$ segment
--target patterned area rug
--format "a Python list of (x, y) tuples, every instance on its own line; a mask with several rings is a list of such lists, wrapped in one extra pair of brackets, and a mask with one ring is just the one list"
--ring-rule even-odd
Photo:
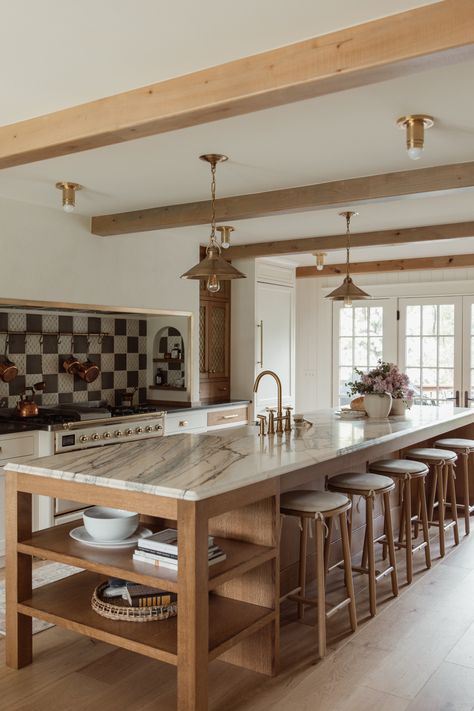
[[(33, 588), (39, 587), (46, 584), (51, 583), (68, 576), (81, 571), (81, 569), (54, 562), (33, 563)], [(0, 581), (0, 635), (5, 635), (5, 580)], [(33, 634), (40, 632), (52, 626), (52, 624), (44, 621), (33, 618)]]

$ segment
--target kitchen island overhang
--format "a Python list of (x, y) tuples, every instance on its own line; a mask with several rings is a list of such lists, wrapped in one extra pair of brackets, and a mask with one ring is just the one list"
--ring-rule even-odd
[[(420, 408), (406, 417), (380, 421), (349, 422), (336, 420), (329, 410), (306, 416), (314, 425), (303, 432), (297, 431), (268, 438), (258, 438), (256, 427), (236, 428), (223, 434), (177, 435), (149, 445), (128, 443), (7, 466), (7, 664), (16, 669), (32, 662), (31, 618), (36, 616), (75, 631), (178, 666), (178, 708), (183, 711), (208, 709), (208, 662), (216, 658), (269, 675), (277, 674), (279, 655), (279, 596), (280, 592), (279, 493), (300, 486), (323, 488), (325, 476), (344, 471), (365, 470), (367, 462), (451, 432), (472, 434), (474, 411), (460, 408)], [(87, 550), (68, 537), (68, 525), (33, 533), (31, 526), (31, 493), (65, 497), (137, 511), (165, 520), (175, 520), (180, 538), (177, 573), (151, 570), (125, 556)], [(178, 592), (178, 617), (158, 624), (152, 632), (147, 624), (123, 628), (94, 614), (90, 608), (90, 594), (97, 582), (111, 574)], [(39, 589), (32, 590), (32, 559), (33, 555), (82, 567), (85, 571)], [(228, 552), (227, 560), (209, 569), (207, 560), (208, 534), (215, 535)], [(68, 604), (60, 603), (69, 594)]]

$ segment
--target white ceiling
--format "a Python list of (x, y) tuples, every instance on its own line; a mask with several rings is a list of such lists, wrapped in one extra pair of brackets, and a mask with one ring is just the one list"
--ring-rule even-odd
[[(466, 62), (374, 85), (149, 138), (0, 171), (0, 196), (51, 207), (59, 206), (60, 195), (53, 186), (57, 180), (73, 180), (85, 185), (77, 200), (77, 213), (89, 215), (206, 199), (209, 193), (208, 169), (196, 156), (205, 152), (224, 152), (231, 158), (218, 171), (218, 194), (224, 196), (455, 162), (474, 160), (474, 96), (471, 90), (474, 62)], [(330, 3), (301, 0), (289, 4), (287, 0), (193, 1), (170, 2), (118, 0), (85, 0), (79, 5), (49, 0), (42, 3), (0, 0), (2, 19), (0, 31), (0, 62), (3, 67), (0, 124), (23, 119), (313, 36), (378, 17), (429, 3), (404, 0), (334, 0)], [(473, 194), (470, 190), (462, 194), (361, 205), (353, 232), (474, 219)], [(236, 222), (235, 243), (341, 233), (343, 227), (335, 209)], [(425, 156), (414, 163), (405, 156), (403, 134), (393, 125), (399, 115), (415, 112), (433, 113), (437, 125), (427, 133)], [(406, 257), (407, 247), (388, 247), (366, 254), (372, 259)], [(208, 232), (202, 227), (181, 230), (182, 238), (200, 236), (204, 242)], [(426, 244), (410, 250), (411, 256), (436, 253)], [(435, 246), (449, 254), (455, 247), (453, 240)], [(460, 252), (471, 251), (471, 240), (460, 240)], [(353, 258), (366, 259), (362, 249)], [(342, 261), (340, 253), (330, 261)]]

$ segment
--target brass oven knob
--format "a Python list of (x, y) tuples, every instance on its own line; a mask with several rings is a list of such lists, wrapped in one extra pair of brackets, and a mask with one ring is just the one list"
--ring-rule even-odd
[(99, 440), (100, 439), (100, 435), (97, 433), (95, 433), (91, 435), (91, 439), (95, 441)]
[(131, 436), (133, 434), (133, 430), (129, 428), (125, 430), (125, 435), (127, 436)]
[(135, 429), (135, 433), (138, 434), (139, 434), (143, 433), (143, 429), (142, 427), (138, 427)]
[(114, 437), (116, 437), (117, 438), (122, 436), (122, 431), (118, 430), (117, 429), (114, 433)]
[(154, 428), (155, 430), (156, 431), (163, 430), (162, 425), (157, 424), (157, 426), (156, 424)]
[(102, 435), (103, 439), (107, 439), (111, 438), (111, 433), (107, 431)]
[(89, 438), (87, 437), (89, 436), (83, 435), (81, 437), (80, 435), (79, 441), (82, 443), (87, 442)]
[(146, 432), (149, 433), (153, 431), (153, 430), (152, 426), (146, 426), (145, 429)]

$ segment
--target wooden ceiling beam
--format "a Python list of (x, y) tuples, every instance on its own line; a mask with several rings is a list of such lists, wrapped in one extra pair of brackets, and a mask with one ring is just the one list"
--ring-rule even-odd
[(96, 148), (273, 107), (389, 79), (473, 56), (474, 44), (474, 3), (470, 0), (444, 0), (439, 2), (203, 70), (6, 126), (0, 128), (0, 169)]
[[(456, 192), (474, 187), (474, 162), (463, 163), (408, 170), (277, 190), (216, 199), (216, 216), (218, 222), (231, 223), (238, 220), (330, 208), (340, 209), (373, 202), (439, 193)], [(102, 236), (108, 236), (206, 224), (210, 222), (211, 201), (196, 202), (93, 217), (91, 223), (91, 233)]]
[[(351, 247), (367, 247), (453, 239), (469, 237), (474, 237), (474, 221), (395, 229), (356, 233), (351, 233)], [(234, 246), (227, 250), (226, 257), (233, 259), (291, 255), (321, 251), (325, 252), (345, 248), (347, 238), (345, 234), (333, 235), (266, 242)]]
[[(350, 269), (351, 274), (359, 274), (379, 272), (399, 272), (413, 270), (428, 270), (441, 269), (474, 267), (474, 254), (457, 255), (400, 259), (352, 263)], [(336, 264), (334, 265), (325, 265), (323, 270), (318, 271), (315, 266), (307, 266), (297, 267), (296, 272), (296, 278), (307, 278), (337, 276), (345, 275), (346, 271), (346, 264)]]

